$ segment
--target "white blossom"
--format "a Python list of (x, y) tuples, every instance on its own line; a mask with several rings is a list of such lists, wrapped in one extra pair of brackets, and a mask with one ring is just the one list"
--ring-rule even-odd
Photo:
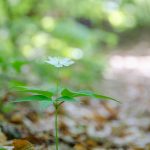
[(73, 63), (74, 65), (74, 61), (69, 58), (57, 57), (48, 57), (48, 61), (47, 59), (45, 62), (50, 64), (58, 68), (59, 68), (72, 65)]

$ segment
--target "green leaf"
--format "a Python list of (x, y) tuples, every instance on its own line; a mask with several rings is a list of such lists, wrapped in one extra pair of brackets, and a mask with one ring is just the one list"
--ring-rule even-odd
[(95, 93), (91, 91), (83, 90), (75, 92), (67, 89), (63, 89), (61, 93), (62, 96), (75, 97), (79, 97), (86, 96), (98, 98), (108, 100), (113, 100), (119, 102), (119, 101), (115, 99), (104, 95), (100, 95)]
[(76, 97), (85, 96), (91, 96), (92, 93), (88, 91), (80, 91), (76, 92), (66, 89), (65, 89), (61, 92), (62, 96)]
[(0, 147), (0, 150), (7, 150), (7, 149)]
[(35, 101), (52, 101), (52, 99), (50, 99), (50, 98), (43, 95), (32, 95), (34, 96), (30, 96), (22, 98), (21, 98), (11, 101), (12, 102), (22, 102)]
[(52, 103), (53, 105), (53, 101), (39, 101), (39, 107), (41, 111), (43, 111), (48, 108)]
[(5, 150), (12, 149), (12, 146), (0, 146), (0, 150)]
[(2, 112), (7, 113), (12, 112), (14, 110), (15, 106), (14, 104), (10, 103), (5, 103), (5, 105), (2, 105), (1, 110)]
[(15, 61), (11, 62), (13, 68), (16, 69), (17, 72), (20, 72), (21, 71), (21, 67), (28, 62), (21, 60), (13, 60)]
[(78, 101), (72, 97), (67, 96), (63, 96), (58, 98), (57, 97), (56, 101), (67, 101), (70, 102), (68, 101), (73, 102)]
[(23, 92), (29, 92), (42, 95), (49, 97), (52, 97), (53, 96), (53, 92), (42, 90), (29, 87), (22, 86), (18, 86), (14, 88), (17, 90)]

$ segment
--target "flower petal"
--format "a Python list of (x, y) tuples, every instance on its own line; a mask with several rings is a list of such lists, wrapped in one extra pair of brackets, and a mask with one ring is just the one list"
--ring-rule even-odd
[(47, 59), (45, 62), (50, 64), (54, 66), (60, 68), (58, 67), (69, 66), (71, 65), (75, 62), (69, 58), (53, 57), (48, 57), (48, 61)]

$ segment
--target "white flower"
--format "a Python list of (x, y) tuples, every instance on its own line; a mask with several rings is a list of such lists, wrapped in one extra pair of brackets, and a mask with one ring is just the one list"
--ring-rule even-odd
[(58, 68), (66, 66), (70, 66), (70, 65), (74, 64), (74, 61), (68, 58), (56, 57), (48, 57), (48, 61), (47, 59), (46, 62)]

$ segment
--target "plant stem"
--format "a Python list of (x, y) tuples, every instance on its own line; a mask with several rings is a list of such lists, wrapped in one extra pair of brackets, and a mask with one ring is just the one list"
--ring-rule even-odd
[[(59, 104), (58, 106), (57, 101), (54, 105), (55, 109), (55, 142), (56, 150), (60, 149), (59, 148), (59, 143), (58, 130), (58, 116)], [(56, 90), (56, 97), (59, 97), (59, 88), (60, 84), (59, 77), (59, 67), (57, 70), (57, 77)]]
[(58, 150), (59, 143), (58, 134), (58, 106), (56, 104), (55, 109), (55, 142), (56, 150)]
[(56, 89), (56, 95), (58, 98), (59, 94), (59, 89), (60, 85), (59, 72), (59, 68), (57, 68), (57, 76)]

